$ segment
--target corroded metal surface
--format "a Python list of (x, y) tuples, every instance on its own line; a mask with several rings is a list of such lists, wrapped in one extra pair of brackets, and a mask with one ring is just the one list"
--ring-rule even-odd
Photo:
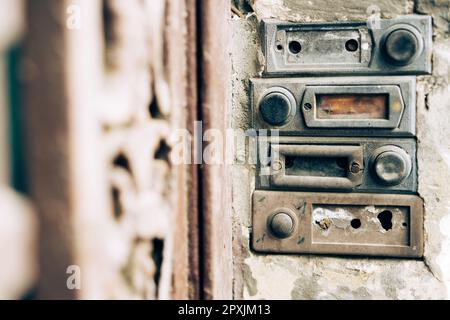
[[(387, 77), (383, 76), (369, 77), (353, 76), (355, 77), (259, 78), (251, 79), (251, 88), (253, 120), (253, 128), (258, 129), (278, 129), (280, 134), (297, 135), (352, 136), (413, 136), (415, 132), (415, 121), (416, 117), (415, 102), (415, 78), (410, 76), (395, 76)], [(283, 94), (289, 98), (291, 111), (283, 123), (273, 125), (266, 121), (261, 115), (262, 102), (269, 93)], [(367, 110), (353, 105), (342, 107), (343, 101), (334, 100), (335, 106), (322, 107), (320, 97), (326, 97), (331, 95), (348, 97), (346, 103), (365, 97), (366, 101), (376, 95), (384, 97), (378, 104), (386, 100), (387, 105), (381, 105), (377, 115), (367, 115)], [(328, 110), (328, 116), (323, 115)], [(343, 118), (342, 112), (347, 112)]]
[[(328, 191), (392, 193), (415, 193), (417, 189), (416, 141), (410, 138), (394, 139), (376, 138), (312, 137), (262, 137), (258, 137), (259, 159), (256, 176), (256, 189), (266, 189), (316, 191)], [(403, 168), (399, 165), (390, 166), (391, 174), (397, 173), (401, 177), (389, 185), (377, 175), (384, 169), (376, 169), (379, 162), (379, 153), (387, 150), (402, 156), (408, 161), (408, 168)]]
[[(309, 23), (300, 24), (289, 22), (270, 20), (264, 20), (264, 50), (267, 61), (265, 71), (268, 75), (291, 74), (340, 74), (344, 73), (377, 74), (427, 74), (431, 72), (431, 40), (432, 34), (431, 17), (410, 15), (389, 20), (381, 19), (374, 28), (365, 21), (357, 22)], [(393, 42), (403, 41), (404, 46), (394, 46)]]
[[(252, 243), (253, 249), (260, 252), (310, 254), (310, 253), (327, 254), (378, 256), (421, 257), (423, 253), (423, 204), (420, 198), (416, 196), (396, 195), (377, 195), (355, 194), (283, 192), (269, 191), (255, 191), (253, 197), (253, 226)], [(294, 222), (294, 231), (285, 237), (281, 237), (270, 228), (271, 219), (278, 213), (292, 214)]]

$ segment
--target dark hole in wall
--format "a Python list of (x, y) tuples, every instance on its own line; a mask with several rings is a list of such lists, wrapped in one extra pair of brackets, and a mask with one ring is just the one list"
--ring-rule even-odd
[(248, 0), (231, 0), (231, 4), (238, 10), (239, 10), (241, 14), (245, 15), (249, 13), (253, 13), (254, 11)]
[(111, 194), (113, 205), (113, 213), (116, 220), (119, 220), (121, 217), (123, 213), (123, 208), (121, 202), (121, 194), (119, 189), (115, 187), (112, 187), (111, 190)]
[(29, 194), (29, 181), (28, 170), (26, 162), (27, 157), (26, 138), (26, 133), (28, 129), (24, 121), (24, 115), (23, 96), (21, 78), (21, 69), (24, 49), (22, 43), (18, 43), (5, 52), (5, 61), (7, 64), (6, 69), (7, 73), (5, 74), (7, 83), (7, 104), (9, 119), (9, 128), (10, 158), (10, 183), (17, 191), (25, 194)]
[(173, 39), (170, 28), (167, 26), (171, 26), (172, 22), (169, 20), (171, 19), (170, 10), (171, 1), (165, 1), (164, 4), (164, 30), (162, 58), (162, 62), (165, 72), (168, 73), (168, 69), (171, 61), (170, 60), (170, 54), (168, 54), (176, 48), (176, 47), (171, 40)]
[(156, 238), (152, 240), (152, 251), (151, 256), (155, 265), (155, 269), (154, 280), (156, 287), (156, 296), (158, 296), (159, 290), (159, 286), (161, 275), (161, 271), (163, 259), (164, 244), (164, 240)]
[(156, 97), (154, 97), (149, 107), (149, 112), (152, 119), (164, 119), (164, 116), (160, 110), (159, 106), (158, 105)]
[(166, 142), (165, 140), (161, 140), (157, 149), (155, 153), (155, 159), (160, 160), (166, 161), (169, 165), (170, 163), (169, 156), (170, 152), (170, 148)]
[(381, 225), (386, 231), (392, 229), (393, 224), (392, 223), (392, 216), (393, 218), (392, 212), (388, 210), (385, 210), (381, 212), (377, 216), (381, 224)]
[(122, 153), (120, 153), (113, 161), (114, 166), (122, 168), (131, 173), (131, 167), (128, 158)]
[(104, 64), (107, 71), (114, 68), (114, 54), (113, 50), (114, 44), (116, 40), (116, 35), (114, 31), (114, 25), (116, 18), (113, 11), (109, 0), (102, 0), (102, 10), (103, 30), (104, 52)]

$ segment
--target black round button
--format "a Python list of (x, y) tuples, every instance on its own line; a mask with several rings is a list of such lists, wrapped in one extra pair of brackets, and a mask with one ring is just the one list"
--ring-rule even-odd
[(271, 125), (278, 126), (284, 124), (288, 119), (291, 112), (291, 104), (288, 98), (283, 94), (279, 92), (273, 92), (268, 94), (261, 100), (259, 108), (262, 119), (267, 123)]
[(404, 29), (398, 29), (400, 30), (395, 30), (388, 34), (385, 40), (384, 45), (384, 50), (387, 57), (392, 63), (403, 65), (411, 63), (416, 55), (419, 49), (420, 45), (419, 41), (415, 35), (411, 31)]

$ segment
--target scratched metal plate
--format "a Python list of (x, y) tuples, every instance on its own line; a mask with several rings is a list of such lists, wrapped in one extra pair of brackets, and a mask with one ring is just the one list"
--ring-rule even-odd
[[(395, 138), (387, 139), (383, 138), (329, 137), (297, 137), (287, 136), (273, 137), (259, 136), (258, 141), (258, 161), (255, 180), (256, 189), (275, 190), (312, 191), (330, 191), (380, 193), (413, 193), (417, 192), (416, 140), (411, 138)], [(324, 183), (319, 183), (313, 186), (292, 183), (286, 184), (278, 183), (278, 173), (274, 173), (271, 167), (271, 161), (276, 160), (276, 146), (324, 146), (324, 155), (319, 158), (313, 158), (308, 161), (303, 161), (308, 158), (295, 158), (289, 169), (287, 163), (283, 163), (284, 170), (289, 177), (306, 178), (317, 175), (333, 178), (340, 178), (338, 159), (328, 157), (326, 147), (332, 147), (344, 150), (347, 147), (360, 147), (363, 153), (362, 178), (358, 183), (349, 186), (340, 184), (336, 182)], [(373, 172), (373, 168), (370, 164), (370, 159), (375, 150), (385, 145), (392, 145), (400, 147), (411, 157), (412, 167), (411, 173), (403, 181), (396, 185), (385, 185), (379, 182)]]
[[(369, 27), (367, 22), (299, 23), (284, 22), (270, 19), (263, 21), (263, 48), (266, 58), (265, 74), (270, 76), (300, 74), (304, 75), (329, 74), (416, 74), (429, 74), (431, 70), (432, 36), (432, 30), (431, 17), (422, 15), (409, 15), (391, 19), (381, 19), (378, 25)], [(411, 64), (401, 66), (390, 64), (383, 53), (382, 46), (384, 37), (395, 28), (400, 29), (407, 28), (413, 30), (422, 45), (417, 57)], [(346, 43), (350, 40), (356, 43), (354, 50), (346, 50)], [(289, 46), (293, 41), (299, 44), (297, 50), (291, 50)]]
[[(272, 191), (255, 191), (253, 197), (253, 222), (252, 247), (256, 252), (279, 253), (384, 256), (417, 258), (423, 256), (423, 201), (417, 196), (408, 195), (315, 193)], [(279, 239), (272, 234), (268, 226), (268, 220), (273, 214), (285, 210), (287, 210), (295, 215), (294, 232), (289, 238)]]
[[(368, 77), (355, 76), (351, 77), (277, 78), (255, 78), (251, 80), (252, 128), (257, 129), (278, 130), (281, 135), (364, 136), (414, 136), (416, 124), (416, 80), (414, 76)], [(348, 124), (342, 127), (342, 120), (331, 119), (316, 121), (315, 117), (308, 117), (312, 114), (317, 114), (317, 109), (306, 112), (303, 108), (306, 102), (311, 102), (309, 98), (311, 92), (316, 92), (334, 94), (356, 94), (362, 91), (361, 87), (368, 89), (369, 94), (381, 91), (389, 93), (390, 104), (401, 106), (402, 111), (397, 114), (396, 122), (385, 121), (388, 125), (379, 126), (376, 121), (363, 121), (359, 119), (352, 121), (344, 121)], [(277, 92), (279, 87), (292, 94), (293, 104), (291, 108), (291, 113), (286, 122), (278, 126), (271, 125), (264, 121), (260, 112), (260, 104), (263, 98), (272, 91)], [(263, 135), (264, 131), (258, 132)], [(399, 93), (394, 95), (392, 92)]]

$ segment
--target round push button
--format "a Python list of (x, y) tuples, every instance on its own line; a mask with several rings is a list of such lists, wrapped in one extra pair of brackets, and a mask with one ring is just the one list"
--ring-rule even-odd
[(274, 215), (270, 218), (269, 225), (270, 230), (272, 234), (278, 238), (286, 238), (293, 234), (294, 228), (294, 221), (292, 217), (288, 214), (283, 212), (279, 212)]
[(378, 179), (383, 183), (387, 185), (397, 185), (410, 175), (411, 169), (411, 159), (407, 153), (403, 149), (393, 146), (389, 146), (378, 149), (375, 153), (373, 164), (373, 169)]
[(404, 29), (399, 29), (393, 31), (386, 36), (384, 43), (384, 50), (389, 60), (396, 64), (405, 65), (411, 63), (414, 59), (420, 49), (420, 44), (419, 40), (414, 33), (408, 30)]
[(272, 92), (268, 94), (261, 100), (259, 108), (262, 119), (267, 123), (271, 125), (278, 126), (284, 124), (288, 119), (291, 113), (291, 103), (288, 97), (284, 94), (280, 92)]

